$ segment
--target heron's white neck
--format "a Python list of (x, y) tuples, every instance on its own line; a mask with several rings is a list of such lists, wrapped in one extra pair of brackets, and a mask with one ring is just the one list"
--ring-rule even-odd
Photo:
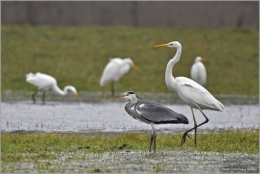
[(130, 103), (133, 104), (137, 103), (138, 99), (137, 99), (136, 95), (131, 95), (131, 98)]
[(56, 85), (53, 86), (53, 91), (59, 94), (59, 95), (63, 95), (61, 96), (67, 95), (69, 89), (70, 90), (71, 90), (71, 86), (67, 86), (63, 89), (65, 90), (62, 90)]
[(172, 71), (173, 67), (180, 59), (181, 54), (182, 50), (182, 48), (180, 44), (177, 48), (176, 46), (177, 50), (175, 56), (171, 59), (170, 60), (167, 65), (165, 75), (165, 81), (167, 86), (169, 90), (174, 90), (175, 92), (176, 88), (176, 82), (173, 75), (172, 76)]

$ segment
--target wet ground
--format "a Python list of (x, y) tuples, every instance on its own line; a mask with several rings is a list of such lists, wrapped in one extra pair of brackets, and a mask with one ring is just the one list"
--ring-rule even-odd
[[(6, 132), (17, 131), (38, 131), (51, 132), (55, 131), (62, 132), (79, 132), (83, 133), (100, 132), (117, 132), (150, 131), (151, 129), (150, 125), (138, 121), (129, 116), (124, 110), (125, 102), (80, 103), (72, 102), (59, 102), (47, 101), (45, 105), (40, 102), (32, 105), (32, 101), (20, 101), (16, 102), (1, 102), (1, 130)], [(222, 112), (207, 110), (204, 112), (208, 117), (210, 121), (206, 124), (200, 127), (198, 131), (203, 130), (207, 131), (227, 129), (230, 128), (259, 128), (259, 105), (232, 105), (230, 104), (225, 106), (224, 112)], [(156, 125), (155, 127), (158, 132), (167, 133), (177, 131), (182, 131), (192, 127), (193, 125), (193, 121), (190, 106), (178, 104), (172, 105), (164, 104), (168, 107), (175, 111), (184, 115), (189, 119), (189, 125), (178, 124)], [(195, 110), (196, 119), (198, 124), (204, 121), (204, 118), (198, 110)]]
[[(99, 154), (95, 153), (86, 154), (81, 151), (76, 152), (66, 152), (68, 153), (61, 152), (57, 154), (50, 152), (53, 157), (53, 160), (39, 159), (37, 163), (31, 162), (19, 162), (2, 165), (2, 171), (9, 172), (30, 172), (37, 173), (42, 172), (47, 173), (52, 172), (81, 173), (85, 172), (98, 173), (102, 172), (109, 173), (153, 173), (157, 172), (168, 173), (259, 173), (259, 159), (258, 155), (255, 155), (243, 153), (221, 153), (189, 151), (166, 151), (154, 153), (150, 153), (141, 151), (131, 151), (107, 152)], [(31, 154), (31, 156), (37, 156), (37, 154)]]
[[(243, 153), (222, 153), (187, 151), (180, 151), (160, 152), (150, 154), (146, 151), (126, 151), (98, 153), (85, 153), (85, 151), (52, 153), (53, 159), (50, 160), (40, 159), (36, 162), (29, 161), (13, 163), (4, 163), (1, 170), (5, 172), (30, 172), (37, 173), (42, 172), (46, 173), (51, 172), (59, 173), (62, 172), (71, 173), (86, 172), (139, 173), (150, 173), (154, 172), (171, 173), (235, 173), (259, 173), (259, 159), (258, 155)], [(39, 101), (34, 105), (31, 100), (2, 100), (1, 105), (1, 132), (67, 132), (90, 133), (96, 132), (117, 133), (130, 132), (151, 131), (150, 125), (138, 121), (129, 116), (124, 109), (125, 104), (124, 100), (117, 102), (110, 100), (103, 101), (100, 96), (98, 99), (89, 95), (89, 100), (79, 103), (72, 100), (72, 102), (50, 101), (46, 100), (45, 106)], [(208, 117), (210, 121), (198, 129), (198, 132), (218, 131), (231, 128), (259, 128), (259, 105), (255, 101), (247, 103), (248, 98), (243, 98), (243, 100), (233, 103), (231, 99), (225, 102), (225, 107), (224, 112), (205, 110), (205, 113)], [(190, 122), (188, 125), (156, 125), (155, 127), (158, 133), (165, 133), (182, 132), (194, 126), (190, 108), (186, 105), (179, 102), (172, 103), (167, 99), (160, 101), (173, 110), (186, 116)], [(195, 110), (195, 114), (197, 119), (197, 123), (203, 122), (204, 118), (199, 111)], [(28, 154), (23, 155), (37, 156), (37, 154)]]

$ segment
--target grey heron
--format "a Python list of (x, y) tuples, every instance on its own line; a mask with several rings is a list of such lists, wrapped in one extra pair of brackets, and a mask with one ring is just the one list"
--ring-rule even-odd
[(72, 91), (77, 99), (80, 101), (81, 101), (81, 99), (76, 90), (75, 87), (71, 86), (66, 86), (63, 91), (58, 87), (57, 82), (55, 78), (49, 75), (38, 72), (34, 74), (32, 73), (30, 73), (26, 74), (26, 81), (31, 84), (38, 87), (36, 90), (32, 95), (33, 102), (36, 103), (35, 96), (37, 94), (38, 90), (42, 90), (44, 91), (42, 97), (43, 105), (45, 102), (45, 100), (44, 100), (46, 92), (50, 89), (54, 91), (56, 93), (60, 95), (66, 95), (68, 91)]
[(198, 83), (202, 86), (205, 86), (206, 84), (207, 76), (206, 69), (203, 63), (201, 62), (205, 60), (202, 57), (198, 56), (197, 58), (196, 56), (194, 63), (191, 68), (190, 75), (191, 75), (191, 79)]
[[(215, 98), (203, 87), (196, 82), (188, 78), (184, 77), (178, 77), (174, 78), (172, 74), (172, 70), (174, 65), (179, 61), (181, 56), (182, 48), (181, 44), (177, 41), (174, 41), (167, 44), (162, 44), (154, 46), (156, 48), (165, 47), (176, 48), (177, 50), (175, 56), (171, 59), (169, 61), (166, 68), (165, 77), (166, 86), (167, 86), (169, 90), (174, 91), (178, 94), (179, 98), (181, 98), (185, 103), (191, 107), (192, 114), (194, 122), (194, 127), (184, 133), (182, 138), (181, 145), (185, 144), (186, 137), (188, 133), (189, 132), (195, 129), (195, 135), (194, 142), (195, 146), (197, 145), (196, 136), (197, 128), (208, 122), (209, 120), (202, 110), (205, 109), (220, 111), (224, 111), (224, 105)], [(195, 117), (193, 112), (193, 108), (197, 109), (201, 112), (205, 119), (205, 121), (198, 125), (197, 125)]]
[(128, 91), (120, 95), (113, 96), (113, 98), (124, 98), (129, 100), (131, 102), (129, 102), (125, 105), (125, 109), (127, 113), (135, 119), (140, 121), (151, 125), (152, 131), (149, 149), (149, 153), (150, 151), (151, 153), (152, 143), (154, 148), (154, 152), (156, 152), (156, 132), (154, 128), (154, 124), (187, 124), (189, 123), (188, 119), (184, 115), (177, 113), (170, 109), (158, 103), (152, 101), (146, 100), (138, 100), (138, 98), (135, 94), (135, 93), (131, 91)]
[(103, 86), (111, 82), (111, 88), (112, 96), (113, 96), (115, 91), (114, 88), (114, 83), (117, 81), (125, 74), (129, 71), (131, 67), (138, 71), (139, 69), (137, 67), (130, 58), (123, 58), (125, 59), (117, 58), (111, 58), (109, 62), (104, 69), (100, 80), (100, 86)]

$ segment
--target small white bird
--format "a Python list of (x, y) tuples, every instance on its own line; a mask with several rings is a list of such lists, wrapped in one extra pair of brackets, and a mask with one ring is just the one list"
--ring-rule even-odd
[(205, 86), (207, 77), (206, 69), (203, 63), (202, 62), (204, 59), (199, 56), (195, 58), (195, 61), (191, 68), (190, 76), (191, 74), (191, 79), (203, 86)]
[[(188, 78), (184, 77), (178, 77), (174, 78), (172, 74), (172, 70), (174, 66), (180, 59), (182, 51), (182, 47), (180, 43), (178, 41), (174, 41), (167, 44), (161, 44), (153, 47), (157, 48), (164, 47), (176, 48), (177, 50), (175, 56), (171, 59), (169, 61), (166, 68), (165, 77), (166, 86), (167, 86), (169, 90), (174, 91), (178, 94), (179, 98), (181, 98), (185, 103), (191, 107), (192, 114), (194, 122), (194, 127), (183, 134), (181, 145), (185, 142), (185, 139), (189, 131), (195, 130), (195, 137), (194, 141), (195, 147), (197, 143), (196, 138), (196, 136), (197, 128), (208, 122), (209, 120), (202, 110), (206, 109), (219, 111), (223, 111), (224, 109), (224, 105), (220, 102), (213, 96), (209, 93), (209, 91), (202, 86), (196, 82)], [(205, 119), (205, 121), (198, 125), (197, 125), (193, 110), (193, 108), (197, 109), (201, 112)]]
[(43, 105), (45, 102), (44, 98), (46, 93), (49, 89), (50, 89), (57, 93), (58, 94), (63, 96), (67, 94), (68, 90), (69, 91), (73, 92), (76, 98), (80, 101), (81, 101), (81, 99), (76, 90), (75, 87), (71, 86), (66, 86), (63, 91), (57, 86), (57, 82), (56, 79), (49, 75), (38, 72), (36, 74), (30, 73), (26, 74), (26, 81), (29, 83), (34, 85), (38, 87), (34, 93), (32, 94), (32, 98), (34, 103), (36, 102), (35, 97), (35, 96), (38, 91), (39, 90), (43, 90), (44, 92), (42, 96)]
[(134, 64), (131, 58), (123, 58), (125, 59), (117, 58), (111, 58), (109, 62), (106, 66), (101, 77), (100, 81), (100, 85), (103, 86), (110, 82), (111, 82), (111, 86), (112, 96), (113, 96), (115, 91), (114, 88), (114, 82), (118, 81), (121, 77), (129, 71), (132, 66), (136, 71), (140, 70)]

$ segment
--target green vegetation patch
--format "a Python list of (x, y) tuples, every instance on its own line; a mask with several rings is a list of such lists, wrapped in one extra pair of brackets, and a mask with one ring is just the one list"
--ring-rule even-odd
[[(259, 152), (259, 130), (247, 129), (232, 129), (219, 132), (213, 131), (205, 134), (200, 132), (197, 137), (197, 148), (194, 147), (192, 134), (190, 140), (189, 138), (184, 146), (180, 147), (181, 133), (171, 134), (158, 134), (157, 139), (157, 153), (148, 153), (148, 148), (150, 139), (150, 135), (143, 133), (105, 134), (68, 134), (56, 133), (34, 134), (8, 133), (2, 133), (1, 138), (1, 172), (31, 172), (35, 171), (47, 173), (52, 172), (60, 173), (69, 172), (79, 173), (86, 172), (116, 172), (129, 171), (134, 172), (142, 170), (153, 172), (165, 171), (176, 172), (174, 169), (178, 168), (180, 161), (183, 165), (181, 170), (185, 171), (185, 169), (191, 162), (200, 164), (207, 163), (206, 159), (211, 159), (217, 164), (223, 162), (222, 158), (227, 158), (231, 160), (250, 160), (254, 163), (245, 167), (253, 168), (258, 172), (257, 166), (253, 165), (257, 159), (257, 155)], [(131, 169), (123, 167), (129, 164), (132, 166)], [(167, 160), (172, 160), (176, 161), (172, 163), (166, 163)], [(188, 161), (184, 162), (183, 159), (189, 156)], [(199, 157), (199, 160), (195, 161), (191, 160)], [(211, 170), (215, 170), (217, 166), (213, 166)], [(154, 164), (152, 161), (156, 161)]]
[[(60, 152), (75, 152), (79, 150), (83, 150), (87, 153), (101, 153), (109, 151), (130, 150), (137, 150), (148, 151), (150, 139), (150, 135), (143, 133), (109, 134), (96, 134), (92, 135), (76, 134), (60, 134), (56, 133), (36, 134), (24, 134), (2, 133), (1, 138), (1, 143), (2, 161), (6, 162), (19, 160), (23, 157), (19, 154), (37, 154), (37, 158), (51, 158), (49, 152), (59, 153)], [(187, 139), (183, 147), (180, 147), (180, 144), (182, 135), (178, 133), (176, 134), (158, 134), (157, 139), (157, 151), (194, 150), (212, 152), (230, 153), (239, 152), (251, 153), (255, 154), (259, 152), (259, 134), (258, 130), (248, 129), (232, 129), (224, 131), (201, 134), (197, 134), (197, 148), (194, 147), (193, 135), (190, 135), (192, 139)]]
[(99, 87), (99, 81), (103, 70), (110, 58), (119, 57), (130, 57), (140, 69), (140, 72), (132, 71), (124, 76), (115, 86), (117, 92), (123, 92), (129, 90), (140, 92), (163, 93), (170, 93), (165, 84), (164, 75), (167, 62), (174, 56), (176, 50), (169, 48), (154, 49), (155, 45), (176, 40), (182, 44), (183, 48), (181, 60), (176, 65), (173, 69), (173, 76), (184, 76), (189, 77), (190, 69), (196, 56), (201, 56), (206, 59), (205, 65), (207, 69), (208, 77), (206, 88), (213, 94), (234, 94), (257, 95), (259, 90), (258, 86), (259, 76), (258, 65), (259, 67), (259, 35), (258, 30), (252, 29), (198, 29), (176, 28), (138, 28), (123, 26), (99, 27), (94, 26), (66, 27), (42, 26), (15, 25), (13, 26), (1, 26), (1, 61), (2, 65), (1, 70), (1, 82), (2, 91), (9, 90), (34, 91), (35, 87), (25, 82), (25, 74), (32, 72), (40, 72), (50, 74), (56, 78), (61, 89), (66, 85), (74, 85), (79, 91), (96, 92), (106, 92), (110, 91), (110, 85), (103, 87)]

